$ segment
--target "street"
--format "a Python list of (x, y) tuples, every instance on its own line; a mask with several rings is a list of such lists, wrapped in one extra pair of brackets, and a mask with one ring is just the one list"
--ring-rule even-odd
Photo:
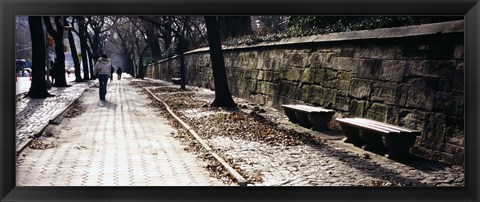
[[(16, 88), (16, 95), (18, 95), (22, 93), (28, 92), (30, 87), (31, 83), (30, 77), (17, 77)], [(75, 76), (72, 74), (71, 73), (69, 77), (66, 73), (66, 78), (67, 82), (70, 82), (75, 80)]]

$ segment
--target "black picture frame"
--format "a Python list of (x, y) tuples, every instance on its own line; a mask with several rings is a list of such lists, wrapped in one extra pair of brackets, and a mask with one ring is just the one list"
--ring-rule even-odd
[[(1, 130), (0, 139), (0, 201), (148, 201), (374, 201), (479, 201), (479, 179), (479, 123), (479, 82), (480, 12), (480, 4), (478, 0), (360, 0), (239, 0), (174, 0), (99, 0), (95, 1), (83, 0), (64, 1), (58, 0), (1, 0), (0, 7), (1, 22), (0, 87), (0, 126)], [(465, 15), (465, 158), (465, 187), (394, 187), (390, 188), (382, 187), (15, 187), (15, 102), (14, 67), (14, 55), (15, 15), (219, 15)]]

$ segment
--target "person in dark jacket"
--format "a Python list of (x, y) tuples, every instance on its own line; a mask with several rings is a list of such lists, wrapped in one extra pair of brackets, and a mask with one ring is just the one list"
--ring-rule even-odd
[(123, 71), (121, 67), (118, 67), (116, 72), (118, 76), (118, 80), (121, 80), (121, 76), (123, 72)]
[(110, 78), (110, 82), (114, 81), (113, 80), (113, 74), (115, 71), (114, 67), (112, 65), (111, 67)]

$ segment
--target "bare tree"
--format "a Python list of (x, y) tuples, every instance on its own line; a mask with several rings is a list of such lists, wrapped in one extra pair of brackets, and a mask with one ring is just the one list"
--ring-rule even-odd
[(29, 91), (26, 96), (34, 98), (44, 98), (52, 96), (47, 90), (47, 85), (45, 77), (46, 73), (45, 64), (46, 60), (45, 47), (45, 35), (42, 24), (42, 18), (39, 16), (29, 16), (28, 19), (32, 44), (32, 82)]
[(76, 47), (74, 37), (72, 31), (74, 28), (73, 23), (75, 20), (76, 19), (72, 18), (72, 21), (70, 26), (69, 23), (67, 20), (67, 18), (65, 18), (65, 22), (64, 22), (69, 28), (68, 30), (67, 28), (68, 35), (68, 39), (70, 47), (72, 58), (74, 63), (75, 73), (75, 81), (78, 82), (82, 82), (84, 81), (81, 76), (80, 73), (80, 64)]
[(32, 48), (29, 28), (28, 21), (28, 17), (26, 16), (16, 16), (16, 28), (15, 37), (16, 57), (19, 58), (25, 58), (30, 59), (32, 56)]
[(50, 17), (45, 16), (44, 18), (43, 16), (45, 26), (46, 26), (48, 33), (54, 38), (55, 46), (55, 53), (57, 61), (55, 64), (56, 71), (55, 74), (55, 82), (52, 86), (59, 87), (69, 87), (69, 85), (67, 85), (65, 74), (65, 59), (63, 38), (64, 30), (63, 17), (59, 16), (55, 16), (53, 20), (54, 25), (55, 23), (55, 29), (52, 25), (52, 23)]
[(207, 28), (207, 32), (209, 44), (210, 52), (210, 56), (212, 63), (214, 81), (215, 89), (215, 99), (211, 106), (218, 107), (236, 107), (230, 92), (227, 79), (224, 61), (220, 39), (219, 24), (216, 16), (205, 16), (205, 21)]
[(89, 69), (88, 50), (86, 49), (89, 49), (87, 41), (87, 36), (88, 34), (86, 25), (85, 18), (84, 16), (77, 16), (76, 18), (78, 27), (78, 31), (74, 29), (72, 30), (76, 33), (80, 40), (81, 54), (82, 63), (84, 75), (83, 74), (83, 79), (88, 80), (91, 78), (89, 73), (90, 73)]

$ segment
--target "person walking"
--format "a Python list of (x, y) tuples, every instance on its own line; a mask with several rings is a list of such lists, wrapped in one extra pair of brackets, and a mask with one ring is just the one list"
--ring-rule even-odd
[(121, 67), (118, 67), (116, 72), (118, 76), (118, 80), (121, 80), (121, 76), (123, 71)]
[(115, 71), (114, 67), (112, 66), (111, 65), (110, 78), (110, 82), (114, 81), (113, 80), (113, 74)]
[(95, 70), (99, 80), (100, 86), (99, 92), (100, 98), (100, 100), (105, 100), (105, 97), (107, 93), (107, 84), (109, 76), (111, 72), (111, 68), (112, 66), (110, 60), (106, 54), (102, 54), (101, 56), (95, 65)]

